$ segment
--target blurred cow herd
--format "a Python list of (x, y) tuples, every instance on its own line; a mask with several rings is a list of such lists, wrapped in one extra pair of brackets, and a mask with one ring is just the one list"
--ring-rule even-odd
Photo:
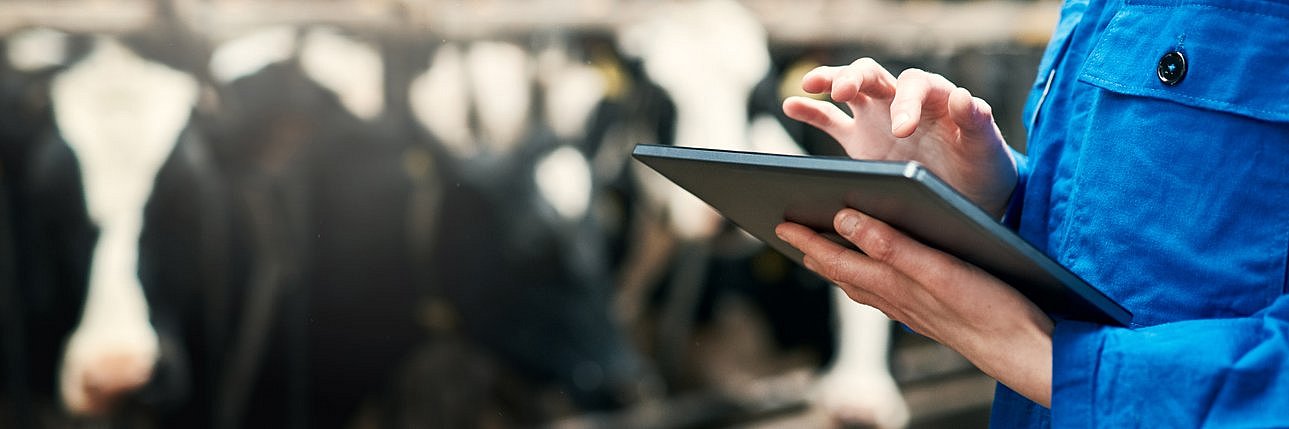
[(910, 416), (887, 365), (890, 323), (719, 219), (708, 207), (628, 159), (635, 143), (654, 143), (793, 153), (840, 154), (833, 141), (782, 116), (778, 103), (812, 64), (848, 62), (854, 51), (770, 50), (764, 29), (735, 2), (708, 0), (667, 5), (648, 18), (610, 32), (549, 32), (509, 38), (446, 40), (430, 31), (412, 34), (318, 25), (269, 26), (218, 39), (196, 34), (169, 20), (124, 34), (88, 34), (33, 27), (6, 34), (0, 48), (0, 416), (4, 427), (501, 427), (537, 425), (581, 413), (612, 412), (688, 391), (744, 388), (753, 380), (803, 366), (814, 371), (811, 401), (840, 421), (902, 427)]

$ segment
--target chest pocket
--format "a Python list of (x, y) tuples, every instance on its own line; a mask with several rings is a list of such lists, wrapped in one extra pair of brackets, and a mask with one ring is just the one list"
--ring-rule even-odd
[(1289, 66), (1284, 66), (1289, 45), (1289, 2), (1266, 0), (1123, 0), (1085, 58), (1077, 80), (1089, 94), (1069, 108), (1072, 123), (1083, 124), (1070, 136), (1081, 144), (1070, 192), (1061, 259), (1130, 309), (1144, 325), (1188, 318), (1226, 317), (1250, 314), (1266, 306), (1285, 290), (1289, 244)]
[(1081, 144), (1069, 199), (1061, 257), (1070, 267), (1130, 309), (1144, 325), (1190, 318), (1230, 317), (1257, 312), (1284, 292), (1289, 254), (1289, 70), (1283, 58), (1289, 49), (1289, 3), (1266, 0), (1123, 0), (1094, 42), (1079, 72), (1079, 82), (1089, 93), (1069, 108), (1072, 124), (1081, 124), (1075, 136)]
[[(1153, 98), (1274, 123), (1289, 123), (1289, 65), (1285, 65), (1289, 50), (1289, 3), (1267, 0), (1128, 0), (1115, 16), (1087, 60), (1080, 80), (1116, 93)], [(1289, 261), (1281, 282), (1281, 294), (1289, 293)], [(1289, 147), (1289, 133), (1275, 133), (1281, 141), (1280, 148)], [(1285, 151), (1273, 151), (1264, 155), (1283, 156)], [(1171, 75), (1160, 69), (1171, 66)], [(1165, 81), (1169, 78), (1181, 78), (1170, 84)], [(1285, 243), (1285, 253), (1289, 255), (1289, 243)]]
[[(1117, 93), (1156, 98), (1200, 108), (1232, 113), (1266, 121), (1289, 122), (1289, 66), (1285, 66), (1289, 48), (1289, 3), (1267, 0), (1129, 0), (1116, 14), (1086, 61), (1080, 80)], [(1161, 77), (1161, 64), (1170, 70)], [(1175, 84), (1165, 83), (1172, 76)]]

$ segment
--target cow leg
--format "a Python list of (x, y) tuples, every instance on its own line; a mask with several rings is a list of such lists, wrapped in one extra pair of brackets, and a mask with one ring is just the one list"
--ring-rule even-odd
[(695, 316), (704, 292), (711, 252), (709, 243), (700, 241), (685, 241), (674, 255), (673, 266), (673, 273), (668, 286), (668, 297), (660, 315), (659, 328), (659, 365), (665, 377), (670, 380), (686, 380), (691, 379), (686, 372), (690, 344), (695, 321)]
[(14, 235), (12, 231), (12, 218), (9, 203), (10, 194), (7, 182), (4, 177), (3, 164), (0, 164), (0, 194), (0, 353), (3, 353), (3, 370), (0, 374), (5, 384), (4, 403), (0, 403), (0, 417), (8, 417), (18, 428), (26, 428), (32, 425), (29, 412), (31, 408), (27, 396), (25, 327), (18, 289), (18, 281)]
[(848, 425), (860, 424), (876, 426), (882, 428), (903, 428), (909, 420), (909, 412), (902, 396), (889, 371), (888, 358), (891, 321), (875, 309), (853, 302), (837, 287), (832, 292), (838, 317), (838, 350), (833, 363), (821, 377), (816, 387), (816, 403), (822, 406), (836, 421)]

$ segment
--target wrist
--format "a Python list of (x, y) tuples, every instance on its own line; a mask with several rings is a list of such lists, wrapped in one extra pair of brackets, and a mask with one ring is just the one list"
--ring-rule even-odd
[(1029, 399), (1048, 408), (1051, 402), (1052, 371), (1053, 365), (1052, 321), (1041, 313), (1021, 318), (1017, 323), (972, 337), (963, 344), (951, 347), (958, 351), (984, 373)]

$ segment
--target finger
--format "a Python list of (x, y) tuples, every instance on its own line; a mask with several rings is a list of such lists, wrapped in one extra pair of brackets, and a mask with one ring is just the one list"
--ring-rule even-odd
[(817, 94), (831, 90), (835, 76), (840, 72), (842, 67), (830, 66), (821, 66), (813, 69), (802, 78), (802, 90), (808, 93)]
[(964, 265), (964, 263), (941, 252), (926, 246), (879, 220), (855, 210), (847, 208), (838, 212), (834, 219), (834, 227), (841, 236), (854, 244), (870, 258), (877, 262), (888, 265), (903, 275), (917, 282), (928, 285), (945, 283), (947, 274), (942, 272), (943, 267)]
[(848, 114), (832, 103), (805, 97), (794, 96), (786, 99), (783, 104), (784, 113), (790, 118), (800, 121), (824, 131), (838, 141), (845, 141), (854, 123), (852, 119)]
[[(817, 253), (821, 250), (831, 250), (833, 247), (825, 247), (829, 244), (837, 248), (841, 248), (841, 246), (824, 237), (810, 228), (803, 225), (792, 222), (783, 222), (776, 226), (775, 231), (777, 237), (788, 244), (801, 251), (808, 257), (813, 253)], [(808, 249), (813, 252), (807, 252)]]
[[(846, 262), (843, 259), (850, 257), (845, 252), (857, 253), (838, 244), (809, 228), (802, 225), (786, 221), (775, 228), (776, 234), (780, 239), (804, 253), (802, 264), (809, 269), (818, 273), (833, 282), (841, 282), (854, 283), (853, 279), (844, 279), (836, 274), (840, 272), (831, 266)], [(860, 261), (860, 263), (869, 263), (872, 261)]]
[(871, 58), (861, 58), (848, 65), (839, 69), (834, 77), (830, 96), (834, 101), (845, 102), (854, 102), (859, 100), (861, 96), (883, 99), (889, 99), (894, 95), (896, 80), (887, 70)]
[(895, 286), (907, 282), (908, 278), (889, 265), (873, 259), (836, 243), (804, 226), (789, 222), (776, 226), (776, 233), (781, 239), (804, 253), (803, 264), (808, 264), (807, 268), (835, 283), (858, 284), (865, 285), (874, 295), (886, 295), (894, 291), (901, 295), (908, 289)]
[(862, 84), (863, 77), (859, 72), (850, 66), (838, 68), (838, 73), (834, 76), (829, 93), (830, 98), (835, 101), (842, 102), (847, 102), (855, 100), (859, 95), (859, 89)]
[(896, 82), (896, 91), (891, 104), (892, 132), (896, 137), (907, 137), (913, 134), (923, 119), (933, 119), (947, 112), (947, 102), (950, 91), (957, 87), (942, 76), (917, 69), (908, 69), (901, 73)]
[(851, 64), (851, 68), (856, 70), (861, 77), (860, 82), (859, 92), (870, 97), (888, 99), (894, 96), (896, 87), (896, 78), (885, 68), (871, 58), (866, 57), (857, 60)]
[(830, 97), (838, 101), (847, 101), (852, 99), (859, 93), (874, 97), (888, 98), (894, 95), (896, 79), (891, 73), (874, 60), (870, 58), (861, 58), (845, 66), (825, 66), (817, 67), (806, 74), (802, 80), (802, 89), (808, 93), (820, 93), (829, 92)]

